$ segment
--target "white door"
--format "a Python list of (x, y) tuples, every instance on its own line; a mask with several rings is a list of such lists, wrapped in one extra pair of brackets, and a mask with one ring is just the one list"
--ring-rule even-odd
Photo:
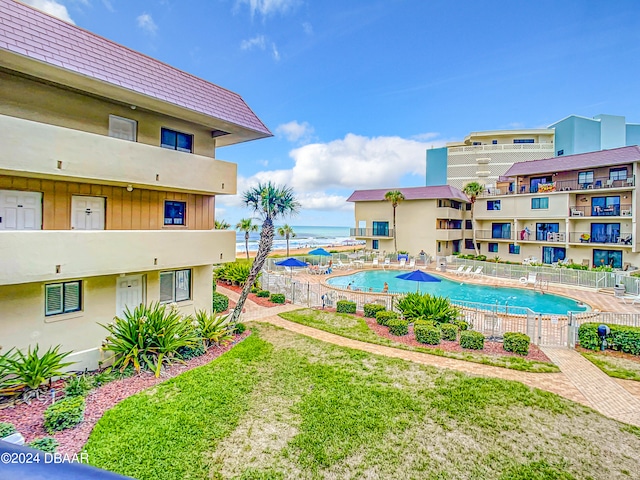
[(83, 196), (74, 196), (72, 198), (72, 223), (71, 228), (81, 230), (104, 230), (105, 226), (105, 198), (101, 197)]
[(31, 192), (7, 190), (0, 190), (0, 230), (42, 230), (42, 193), (38, 192)]
[(122, 318), (127, 307), (131, 313), (138, 306), (145, 301), (144, 296), (144, 286), (143, 275), (130, 275), (130, 276), (117, 277), (116, 302), (116, 316)]

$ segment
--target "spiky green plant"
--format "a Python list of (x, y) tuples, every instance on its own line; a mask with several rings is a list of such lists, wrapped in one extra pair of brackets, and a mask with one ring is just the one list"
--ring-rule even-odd
[(198, 331), (206, 345), (206, 346), (226, 344), (233, 339), (233, 335), (234, 327), (230, 324), (230, 315), (220, 315), (210, 314), (203, 310), (196, 311), (195, 319)]
[(44, 354), (40, 355), (38, 343), (32, 351), (31, 346), (29, 346), (26, 354), (19, 350), (16, 350), (15, 355), (5, 358), (10, 376), (6, 382), (9, 386), (18, 386), (23, 385), (32, 390), (36, 390), (43, 384), (54, 377), (65, 377), (64, 368), (71, 365), (76, 362), (64, 362), (65, 358), (72, 352), (59, 352), (61, 346), (50, 347)]
[(450, 303), (449, 298), (436, 296), (425, 293), (409, 293), (400, 298), (398, 302), (397, 307), (403, 314), (405, 318), (413, 320), (420, 320), (422, 319), (435, 321), (439, 323), (452, 323), (459, 318), (459, 309)]

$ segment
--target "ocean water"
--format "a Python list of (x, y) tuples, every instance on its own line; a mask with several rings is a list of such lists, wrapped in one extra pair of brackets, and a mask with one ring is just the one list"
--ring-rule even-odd
[[(322, 227), (310, 226), (291, 226), (296, 236), (290, 238), (289, 245), (291, 249), (298, 248), (306, 248), (327, 247), (343, 245), (353, 245), (365, 243), (361, 241), (357, 241), (349, 235), (350, 231), (350, 227), (346, 227), (326, 226)], [(257, 251), (260, 236), (259, 232), (250, 232), (248, 247), (250, 251)], [(236, 232), (236, 252), (245, 252), (245, 232)], [(282, 249), (286, 248), (286, 239), (276, 234), (274, 240), (273, 249)]]

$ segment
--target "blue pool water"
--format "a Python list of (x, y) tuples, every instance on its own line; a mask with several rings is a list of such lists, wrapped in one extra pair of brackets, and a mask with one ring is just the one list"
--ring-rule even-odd
[[(447, 297), (453, 300), (503, 306), (508, 303), (509, 307), (527, 307), (538, 313), (566, 315), (568, 311), (582, 312), (589, 308), (570, 298), (547, 293), (543, 294), (538, 291), (533, 291), (532, 287), (522, 288), (497, 287), (465, 283), (450, 280), (440, 276), (441, 282), (420, 283), (420, 292)], [(338, 287), (345, 287), (352, 282), (352, 289), (367, 291), (371, 288), (377, 292), (381, 291), (385, 281), (389, 284), (389, 292), (415, 292), (417, 288), (416, 282), (394, 278), (402, 272), (394, 271), (372, 270), (374, 271), (363, 271), (349, 275), (331, 278), (327, 280), (328, 284)]]

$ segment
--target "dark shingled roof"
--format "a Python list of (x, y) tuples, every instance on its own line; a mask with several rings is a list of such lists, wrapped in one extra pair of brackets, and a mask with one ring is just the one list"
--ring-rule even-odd
[(387, 192), (397, 190), (403, 194), (406, 200), (439, 199), (451, 199), (469, 202), (468, 198), (463, 192), (456, 188), (448, 185), (441, 185), (437, 186), (413, 187), (362, 190), (357, 190), (346, 200), (350, 202), (367, 201), (384, 201), (384, 197)]
[(271, 133), (239, 95), (147, 56), (13, 0), (0, 0), (0, 54), (5, 50), (148, 96), (258, 132), (262, 136), (270, 136)]
[(622, 164), (640, 161), (640, 147), (636, 146), (628, 146), (613, 149), (551, 158), (515, 163), (502, 175), (505, 177), (513, 177), (519, 175), (526, 175), (552, 173), (563, 171), (568, 171)]

